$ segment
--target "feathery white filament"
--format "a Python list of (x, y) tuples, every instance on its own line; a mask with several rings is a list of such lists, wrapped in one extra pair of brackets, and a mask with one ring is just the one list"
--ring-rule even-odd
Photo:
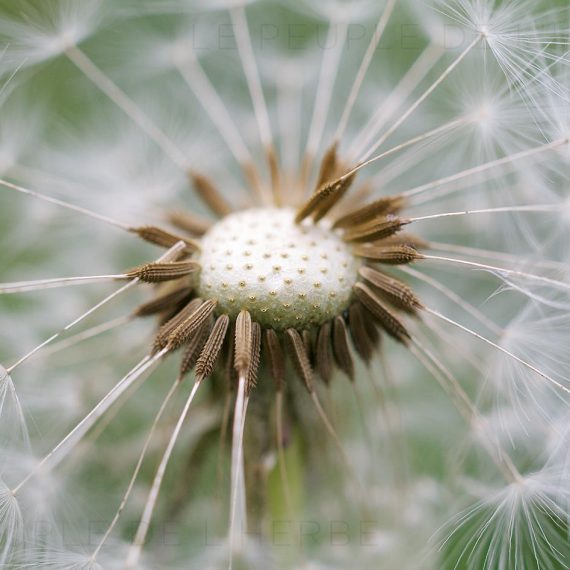
[(187, 416), (191, 404), (200, 385), (200, 381), (196, 381), (192, 389), (173, 431), (154, 478), (150, 492), (132, 545), (129, 550), (125, 564), (125, 568), (130, 570), (136, 568), (141, 554), (152, 517), (165, 472), (181, 430)]
[[(131, 281), (109, 295), (68, 324), (62, 329), (52, 335), (29, 352), (23, 356), (8, 369), (10, 373), (28, 359), (32, 356), (66, 332), (77, 325), (96, 311), (108, 303), (140, 282), (140, 278), (136, 278)], [(158, 258), (158, 262), (164, 262), (175, 258), (178, 253), (184, 249), (185, 245), (183, 242), (179, 242)]]
[(0, 294), (7, 294), (18, 293), (41, 290), (93, 283), (105, 283), (129, 278), (124, 274), (112, 274), (110, 275), (80, 276), (66, 277), (7, 283), (0, 283)]
[(434, 316), (471, 335), (497, 350), (503, 353), (534, 373), (541, 378), (560, 390), (570, 394), (570, 389), (547, 374), (537, 368), (530, 363), (520, 358), (508, 350), (498, 344), (493, 342), (476, 332), (432, 309), (424, 307), (424, 310)]
[(190, 166), (188, 160), (182, 152), (162, 130), (143, 112), (139, 106), (106, 75), (78, 48), (74, 46), (68, 48), (65, 53), (70, 60), (80, 69), (91, 82), (132, 119), (164, 152), (181, 170), (186, 171)]
[(0, 180), (0, 186), (2, 186), (16, 191), (23, 194), (31, 196), (35, 198), (87, 216), (118, 228), (129, 231), (130, 227), (128, 225), (103, 215), (96, 213), (84, 208), (69, 203), (37, 192), (9, 182), (5, 180)]
[[(104, 396), (96, 406), (56, 445), (23, 480), (12, 489), (12, 493), (15, 495), (39, 472), (52, 462), (52, 468), (75, 447), (75, 446), (104, 413), (118, 400), (120, 396), (132, 386), (146, 371), (158, 362), (168, 351), (166, 348), (153, 356), (146, 356)], [(56, 462), (55, 459), (60, 451), (62, 456)]]
[[(246, 385), (246, 380), (245, 376), (239, 376), (238, 387), (234, 413), (234, 417), (232, 437), (231, 478), (230, 514), (229, 529), (229, 570), (233, 569), (234, 554), (240, 553), (247, 530), (247, 523), (245, 507), (245, 478), (243, 458), (243, 441), (247, 408), (249, 398), (245, 395)], [(237, 533), (240, 533), (238, 542)]]
[(362, 61), (353, 84), (336, 132), (334, 138), (335, 141), (340, 141), (345, 132), (351, 114), (353, 110), (358, 96), (372, 59), (386, 28), (395, 6), (397, 0), (387, 0), (372, 37)]
[(388, 120), (398, 111), (415, 89), (434, 67), (445, 51), (442, 45), (432, 42), (426, 47), (395, 88), (391, 92), (386, 100), (380, 104), (378, 108), (366, 125), (358, 132), (348, 150), (346, 155), (354, 161), (372, 151), (367, 150)]

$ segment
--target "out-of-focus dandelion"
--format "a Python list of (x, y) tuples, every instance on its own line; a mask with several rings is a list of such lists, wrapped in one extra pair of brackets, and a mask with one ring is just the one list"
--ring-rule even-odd
[[(52, 0), (3, 7), (0, 30), (5, 46), (0, 66), (4, 82), (0, 128), (0, 184), (6, 217), (0, 239), (16, 279), (0, 283), (1, 300), (38, 296), (40, 301), (8, 316), (1, 330), (14, 357), (0, 369), (1, 482), (0, 491), (0, 563), (7, 568), (219, 567), (556, 569), (567, 567), (570, 511), (568, 438), (570, 289), (567, 249), (569, 162), (568, 14), (562, 9), (537, 11), (534, 1), (440, 1), (426, 6), (395, 0), (286, 5), (270, 2), (123, 2)], [(390, 69), (389, 36), (417, 10), (424, 37), (415, 59), (404, 71)], [(38, 258), (25, 274), (18, 261), (39, 235)], [(117, 282), (119, 287), (84, 304), (82, 292)], [(191, 184), (197, 203), (179, 206), (178, 191)], [(134, 357), (117, 383), (113, 358)], [(180, 541), (172, 545), (162, 532), (174, 521)], [(299, 47), (294, 29), (317, 23)], [(134, 242), (158, 246), (162, 253), (135, 249)], [(88, 325), (114, 305), (118, 314)], [(146, 288), (153, 293), (142, 301), (134, 291)], [(68, 216), (54, 223), (50, 218), (56, 211)], [(50, 106), (50, 90), (61, 99)]]

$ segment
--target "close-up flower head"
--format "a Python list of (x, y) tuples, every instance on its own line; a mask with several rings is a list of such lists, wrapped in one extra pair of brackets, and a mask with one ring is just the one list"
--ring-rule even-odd
[(566, 0), (0, 0), (0, 568), (67, 570), (135, 569), (266, 570), (565, 570), (570, 566), (570, 9)]

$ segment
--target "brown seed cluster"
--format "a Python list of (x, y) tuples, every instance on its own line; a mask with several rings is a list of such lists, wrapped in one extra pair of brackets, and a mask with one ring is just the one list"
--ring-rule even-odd
[[(250, 309), (237, 307), (236, 313), (228, 312), (219, 298), (209, 295), (207, 283), (197, 286), (205, 268), (199, 264), (200, 239), (217, 225), (190, 214), (177, 212), (169, 214), (169, 221), (191, 237), (148, 226), (133, 230), (146, 240), (167, 248), (182, 240), (187, 246), (180, 259), (163, 263), (151, 263), (133, 269), (127, 275), (156, 285), (157, 297), (138, 308), (135, 316), (157, 315), (162, 323), (154, 339), (153, 351), (184, 349), (179, 373), (182, 377), (194, 369), (198, 381), (224, 370), (231, 384), (241, 377), (245, 379), (248, 393), (255, 387), (261, 366), (266, 367), (278, 393), (284, 389), (287, 376), (287, 360), (308, 391), (314, 393), (316, 376), (328, 385), (337, 369), (353, 381), (355, 370), (355, 355), (368, 364), (379, 344), (382, 332), (406, 346), (412, 340), (405, 318), (418, 315), (424, 306), (410, 286), (383, 269), (423, 259), (419, 249), (428, 245), (420, 238), (400, 231), (411, 221), (399, 215), (406, 202), (401, 196), (388, 196), (366, 203), (351, 201), (353, 208), (347, 210), (342, 200), (354, 185), (356, 174), (343, 169), (335, 144), (329, 148), (322, 161), (316, 189), (310, 198), (297, 209), (294, 219), (299, 228), (322, 227), (348, 246), (359, 266), (348, 302), (337, 312), (316, 323), (303, 321), (299, 326), (275, 327), (267, 320), (258, 321)], [(228, 249), (224, 269), (227, 285), (222, 280), (221, 289), (235, 295), (242, 289), (252, 307), (258, 300), (260, 288), (278, 276), (282, 282), (279, 288), (269, 290), (268, 297), (281, 304), (279, 311), (295, 310), (295, 305), (306, 299), (306, 293), (299, 290), (296, 301), (287, 297), (307, 272), (303, 264), (293, 277), (289, 277), (284, 268), (297, 259), (309, 261), (309, 255), (297, 249), (294, 238), (283, 251), (269, 250), (261, 256), (266, 272), (258, 275), (259, 265), (254, 252), (257, 240), (251, 239), (241, 253), (243, 260)], [(190, 172), (189, 176), (198, 194), (213, 213), (223, 219), (232, 214), (233, 209), (209, 179), (200, 173)], [(311, 286), (316, 292), (331, 280), (327, 267), (328, 254), (322, 253), (323, 274)], [(274, 198), (283, 200), (275, 157), (272, 154)], [(287, 235), (279, 236), (283, 228), (276, 222), (276, 239), (287, 242)], [(232, 271), (245, 276), (230, 287)], [(366, 191), (357, 188), (354, 195), (365, 197)]]

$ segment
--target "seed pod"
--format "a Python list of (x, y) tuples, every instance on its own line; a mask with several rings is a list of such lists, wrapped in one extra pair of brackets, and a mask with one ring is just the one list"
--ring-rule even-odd
[(423, 306), (419, 299), (410, 287), (405, 283), (397, 279), (380, 272), (370, 267), (361, 267), (359, 271), (360, 275), (369, 283), (375, 287), (379, 292), (383, 296), (394, 305), (411, 314), (416, 314), (418, 310)]
[(316, 192), (310, 198), (300, 209), (296, 215), (295, 222), (299, 223), (304, 219), (313, 213), (317, 213), (318, 219), (322, 218), (342, 197), (352, 184), (354, 180), (355, 174), (348, 177), (334, 180), (325, 184)]
[(251, 363), (252, 349), (252, 321), (250, 313), (243, 309), (239, 314), (236, 320), (235, 333), (235, 343), (234, 366), (240, 376), (245, 375)]
[(261, 349), (261, 328), (258, 322), (252, 322), (252, 337), (251, 360), (248, 368), (247, 383), (246, 388), (248, 395), (256, 385), (257, 381), (257, 376), (260, 363)]
[(391, 311), (384, 304), (374, 293), (369, 287), (362, 283), (357, 283), (354, 287), (355, 294), (362, 303), (374, 316), (385, 331), (394, 338), (406, 345), (411, 339), (410, 335), (402, 321)]
[(200, 381), (211, 375), (213, 371), (225, 339), (230, 320), (227, 315), (220, 315), (216, 321), (206, 342), (201, 351), (196, 363), (196, 380)]
[(189, 302), (185, 307), (169, 320), (161, 326), (156, 335), (153, 345), (153, 353), (163, 349), (167, 345), (169, 337), (174, 330), (204, 302), (201, 298), (196, 298)]
[(354, 379), (354, 366), (348, 340), (348, 333), (345, 321), (342, 316), (336, 316), (333, 322), (333, 344), (335, 359), (339, 367), (349, 378), (352, 382)]
[(199, 250), (199, 244), (195, 241), (187, 237), (181, 236), (154, 226), (140, 226), (142, 227), (131, 228), (129, 231), (136, 234), (144, 240), (164, 248), (171, 248), (177, 243), (181, 241), (186, 244), (186, 253), (192, 253)]
[(210, 179), (204, 175), (195, 171), (188, 171), (188, 177), (192, 182), (195, 191), (214, 214), (221, 218), (229, 214), (234, 210), (231, 207), (223, 197), (221, 193)]
[(377, 217), (389, 214), (396, 214), (405, 206), (406, 202), (404, 197), (396, 195), (397, 196), (389, 196), (378, 199), (346, 214), (336, 220), (333, 225), (333, 229), (354, 227), (365, 223)]
[(315, 352), (316, 369), (319, 374), (325, 383), (329, 384), (332, 378), (333, 366), (331, 339), (331, 325), (329, 321), (320, 327), (317, 337), (316, 351)]
[(366, 244), (357, 246), (353, 250), (355, 255), (380, 263), (391, 265), (401, 265), (411, 263), (424, 257), (413, 248), (407, 245), (380, 245)]
[(336, 174), (338, 163), (338, 157), (337, 153), (338, 147), (338, 143), (334, 142), (326, 151), (321, 162), (316, 187), (317, 191), (326, 183), (334, 178)]
[(206, 301), (190, 315), (181, 322), (167, 337), (167, 347), (171, 350), (175, 350), (181, 346), (191, 338), (192, 336), (212, 314), (216, 305), (216, 301), (210, 299)]
[(314, 391), (312, 371), (301, 336), (297, 330), (290, 328), (285, 333), (289, 354), (293, 362), (296, 373), (303, 382), (309, 393), (313, 393)]
[(407, 219), (389, 215), (380, 219), (346, 230), (343, 236), (344, 240), (350, 242), (369, 242), (384, 239), (400, 231), (402, 227), (411, 222)]
[(131, 279), (137, 278), (142, 281), (148, 283), (156, 283), (183, 278), (200, 269), (200, 264), (195, 261), (180, 261), (182, 262), (156, 263), (149, 263), (136, 267), (125, 274)]
[(199, 217), (194, 214), (187, 212), (175, 211), (167, 212), (167, 218), (168, 222), (180, 229), (196, 236), (201, 236), (207, 232), (213, 224), (208, 220)]
[(353, 302), (349, 309), (349, 330), (355, 348), (360, 357), (366, 362), (370, 362), (376, 344), (367, 326), (361, 302)]
[(179, 376), (183, 377), (194, 368), (205, 344), (209, 337), (212, 326), (211, 321), (208, 319), (190, 340), (184, 352), (181, 362)]
[(181, 287), (153, 299), (141, 305), (133, 312), (136, 317), (143, 317), (150, 316), (174, 309), (178, 305), (187, 299), (192, 293), (192, 289), (189, 287)]
[(275, 384), (275, 388), (277, 392), (282, 391), (285, 383), (285, 364), (284, 357), (279, 338), (276, 332), (270, 328), (265, 331), (265, 345), (269, 370)]

